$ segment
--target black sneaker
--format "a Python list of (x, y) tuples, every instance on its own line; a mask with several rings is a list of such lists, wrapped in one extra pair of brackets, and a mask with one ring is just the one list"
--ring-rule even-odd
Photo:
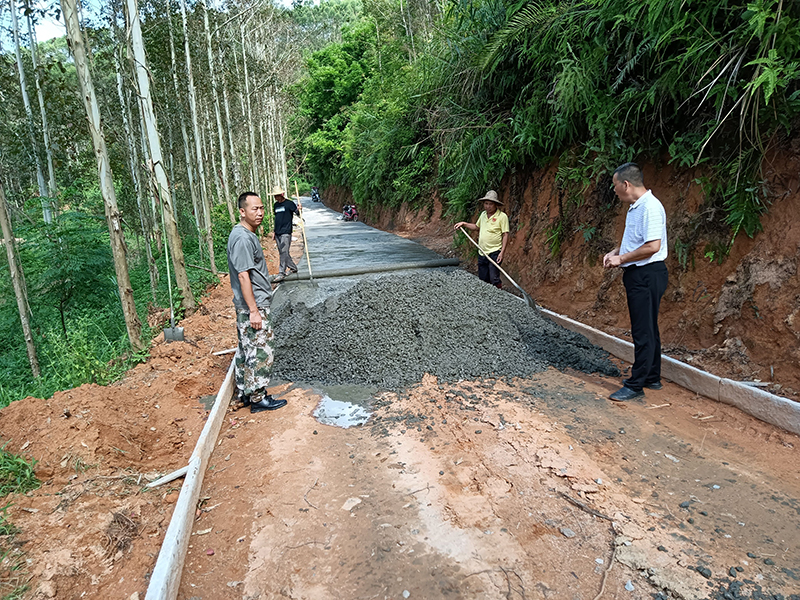
[(258, 402), (252, 403), (250, 405), (250, 412), (254, 414), (260, 412), (267, 410), (276, 410), (286, 405), (287, 401), (284, 399), (275, 399), (270, 395), (266, 395), (263, 399)]
[(647, 384), (644, 385), (645, 388), (653, 390), (660, 390), (664, 387), (663, 386), (662, 382), (658, 381), (655, 382)]
[(624, 386), (618, 390), (610, 395), (609, 398), (614, 401), (622, 402), (632, 400), (644, 396), (644, 392), (640, 390), (641, 391), (636, 391), (630, 388)]

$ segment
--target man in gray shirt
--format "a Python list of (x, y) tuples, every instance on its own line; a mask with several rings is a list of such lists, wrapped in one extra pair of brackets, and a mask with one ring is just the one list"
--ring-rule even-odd
[(278, 409), (287, 404), (286, 400), (274, 398), (267, 393), (273, 359), (273, 343), (274, 337), (270, 317), (270, 304), (272, 293), (262, 247), (255, 233), (264, 216), (264, 206), (258, 195), (252, 192), (243, 192), (238, 199), (240, 221), (231, 231), (227, 246), (228, 264), (237, 318), (238, 347), (235, 357), (235, 382), (242, 404), (250, 406), (251, 413)]

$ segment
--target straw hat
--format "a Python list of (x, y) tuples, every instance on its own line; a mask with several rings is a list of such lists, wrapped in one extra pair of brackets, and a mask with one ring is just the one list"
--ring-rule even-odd
[(497, 192), (493, 190), (489, 190), (482, 198), (478, 199), (478, 203), (483, 201), (488, 200), (493, 202), (499, 206), (503, 206), (503, 203), (499, 200)]
[(285, 192), (280, 186), (276, 185), (274, 186), (273, 187), (272, 192), (267, 195), (272, 196), (280, 196), (278, 195), (286, 196)]

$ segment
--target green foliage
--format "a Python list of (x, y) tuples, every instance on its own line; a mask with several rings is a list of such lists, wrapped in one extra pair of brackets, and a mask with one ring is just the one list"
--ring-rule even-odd
[(549, 226), (546, 231), (546, 239), (550, 252), (551, 256), (557, 255), (565, 238), (565, 228), (563, 220), (559, 219)]
[(211, 213), (212, 231), (212, 236), (214, 247), (215, 256), (218, 268), (227, 271), (227, 241), (232, 228), (227, 208), (225, 205), (214, 205)]
[[(34, 474), (34, 469), (35, 461), (26, 459), (20, 455), (16, 455), (6, 450), (7, 441), (0, 449), (0, 498), (12, 493), (19, 494), (23, 494), (27, 492), (38, 488), (40, 483)], [(8, 521), (3, 519), (4, 523)]]
[[(568, 220), (592, 188), (617, 165), (630, 160), (667, 158), (680, 169), (704, 164), (721, 210), (717, 218), (729, 228), (732, 241), (739, 232), (755, 235), (769, 200), (759, 170), (768, 141), (780, 131), (795, 131), (800, 109), (800, 5), (772, 0), (722, 3), (603, 0), (566, 3), (555, 0), (513, 1), (489, 0), (451, 0), (438, 18), (436, 32), (408, 52), (410, 23), (401, 18), (402, 27), (385, 27), (388, 2), (365, 3), (365, 21), (309, 62), (309, 81), (326, 86), (308, 84), (319, 119), (309, 128), (309, 168), (321, 182), (349, 185), (357, 201), (391, 205), (424, 197), (433, 185), (440, 186), (450, 214), (461, 217), (474, 213), (474, 199), (498, 182), (518, 164), (544, 165), (560, 155), (557, 183), (567, 196), (561, 219)], [(555, 225), (548, 243), (552, 249), (560, 246), (561, 230)], [(358, 57), (344, 50), (358, 46)]]

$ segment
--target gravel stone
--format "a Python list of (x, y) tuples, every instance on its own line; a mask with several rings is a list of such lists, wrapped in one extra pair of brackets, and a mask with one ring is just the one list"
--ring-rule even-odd
[(276, 302), (272, 316), (276, 342), (273, 377), (292, 381), (377, 386), (386, 389), (400, 389), (419, 382), (426, 372), (448, 382), (484, 377), (492, 373), (497, 377), (527, 377), (553, 366), (618, 377), (620, 371), (609, 359), (609, 355), (582, 336), (555, 324), (508, 293), (498, 290), (460, 269), (430, 269), (363, 279), (350, 287), (323, 279), (305, 294), (301, 285), (294, 286), (287, 301)]
[(711, 570), (706, 567), (697, 567), (696, 570), (699, 574), (703, 576), (704, 578), (709, 579), (711, 578), (712, 574)]
[(568, 538), (572, 538), (576, 537), (576, 533), (572, 530), (566, 527), (562, 527), (559, 531), (566, 537)]

